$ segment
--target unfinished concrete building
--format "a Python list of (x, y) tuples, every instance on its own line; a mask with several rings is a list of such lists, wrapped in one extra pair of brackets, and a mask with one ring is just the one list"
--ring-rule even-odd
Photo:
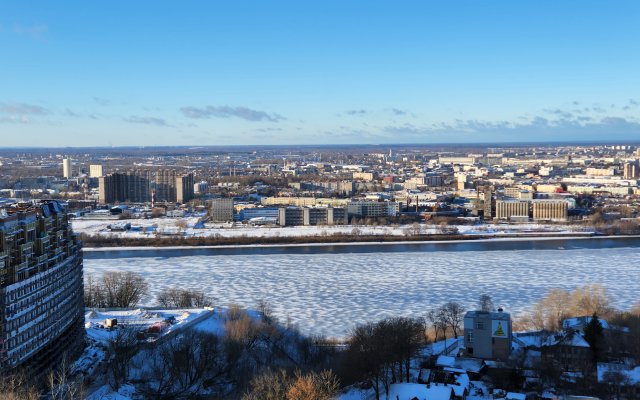
[(72, 231), (66, 214), (59, 203), (54, 200), (35, 203), (20, 203), (0, 208), (0, 370), (3, 374), (13, 370), (23, 370), (36, 379), (61, 360), (64, 354), (71, 361), (82, 352), (84, 345), (83, 264), (81, 245), (76, 235)]

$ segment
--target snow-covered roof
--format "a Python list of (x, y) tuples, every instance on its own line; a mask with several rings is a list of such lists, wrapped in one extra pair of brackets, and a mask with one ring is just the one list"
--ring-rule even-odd
[(415, 398), (422, 400), (450, 400), (453, 394), (453, 390), (452, 386), (430, 385), (428, 388), (425, 384), (407, 383), (402, 383), (398, 384), (394, 384), (390, 385), (388, 399), (399, 400), (411, 400)]
[(551, 335), (543, 345), (544, 346), (549, 346), (560, 345), (578, 347), (589, 348), (590, 346), (588, 342), (584, 338), (581, 333), (576, 331), (566, 334), (552, 336)]
[(437, 359), (436, 364), (437, 366), (445, 368), (454, 368), (459, 370), (465, 372), (479, 373), (484, 366), (484, 361), (481, 359), (462, 357), (456, 357), (439, 355)]
[[(563, 329), (578, 329), (582, 328), (591, 322), (593, 316), (581, 316), (579, 317), (569, 318), (562, 321)], [(599, 318), (598, 319), (604, 329), (610, 329), (610, 326), (606, 320)]]
[(636, 366), (635, 368), (629, 368), (626, 364), (603, 363), (598, 363), (597, 370), (598, 382), (602, 382), (606, 381), (606, 376), (604, 375), (608, 372), (615, 373), (619, 373), (628, 380), (628, 384), (632, 385), (636, 385), (640, 384), (640, 366)]

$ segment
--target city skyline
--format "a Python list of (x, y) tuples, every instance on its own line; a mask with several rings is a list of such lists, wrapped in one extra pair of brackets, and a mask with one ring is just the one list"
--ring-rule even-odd
[(190, 3), (189, 7), (154, 3), (89, 4), (33, 2), (0, 5), (0, 50), (5, 56), (0, 68), (0, 129), (4, 147), (201, 145), (455, 143), (634, 140), (640, 131), (640, 75), (640, 30), (635, 23), (640, 15), (640, 4), (619, 1), (614, 8), (595, 2), (516, 4), (506, 2), (406, 3), (401, 6), (377, 2), (270, 3), (244, 2), (229, 4)]

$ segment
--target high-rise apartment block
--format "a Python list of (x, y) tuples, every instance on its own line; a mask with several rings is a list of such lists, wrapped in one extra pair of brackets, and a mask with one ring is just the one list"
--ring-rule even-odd
[(114, 173), (99, 177), (99, 202), (105, 204), (119, 202), (127, 202), (142, 203), (150, 201), (150, 175), (148, 171), (131, 171), (126, 173)]
[(65, 158), (62, 163), (63, 167), (63, 177), (68, 179), (72, 177), (73, 175), (72, 166), (73, 168), (72, 160), (69, 158)]
[(124, 173), (113, 173), (99, 178), (99, 201), (104, 204), (119, 202), (145, 203), (153, 201), (158, 202), (174, 202), (185, 203), (194, 198), (194, 179), (193, 174), (178, 174), (175, 170), (164, 170), (153, 171), (131, 171)]
[(92, 178), (97, 178), (103, 176), (103, 166), (101, 165), (90, 165), (89, 168), (89, 176)]
[(0, 373), (15, 369), (27, 370), (32, 378), (36, 378), (58, 363), (64, 355), (72, 359), (82, 351), (84, 342), (83, 261), (80, 242), (72, 231), (66, 215), (60, 204), (54, 201), (44, 201), (37, 203), (19, 203), (0, 208)]
[(623, 169), (623, 175), (624, 179), (638, 179), (640, 176), (640, 171), (638, 159), (634, 161), (625, 163)]

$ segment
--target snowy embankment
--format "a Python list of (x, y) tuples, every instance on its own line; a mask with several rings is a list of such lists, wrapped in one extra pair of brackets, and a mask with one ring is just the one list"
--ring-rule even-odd
[[(135, 239), (166, 237), (236, 238), (319, 237), (338, 235), (369, 236), (388, 236), (403, 237), (415, 235), (451, 233), (466, 235), (487, 235), (491, 236), (552, 234), (559, 235), (581, 235), (593, 233), (592, 229), (575, 225), (533, 224), (509, 224), (456, 225), (444, 226), (429, 224), (371, 226), (367, 225), (303, 226), (288, 227), (258, 226), (207, 223), (198, 228), (198, 218), (192, 217), (183, 218), (164, 218), (116, 221), (77, 218), (71, 221), (75, 232), (96, 236), (117, 237)], [(131, 223), (131, 229), (126, 231), (111, 231), (108, 226), (123, 222)]]

